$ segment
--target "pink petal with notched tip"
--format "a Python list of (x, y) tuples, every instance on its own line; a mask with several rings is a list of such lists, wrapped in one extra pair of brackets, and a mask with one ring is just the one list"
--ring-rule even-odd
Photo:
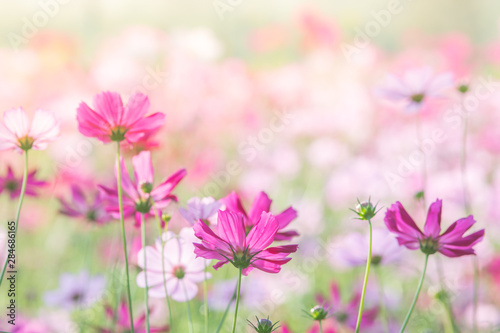
[(232, 248), (236, 251), (240, 250), (244, 251), (246, 247), (246, 233), (244, 221), (243, 216), (239, 213), (225, 210), (227, 211), (218, 211), (218, 219), (217, 230), (219, 237), (231, 245)]
[(153, 184), (153, 167), (151, 159), (151, 153), (148, 151), (142, 151), (137, 155), (132, 158), (132, 162), (134, 169), (135, 180), (139, 186), (145, 183)]
[(94, 108), (104, 119), (108, 123), (111, 128), (121, 125), (124, 112), (123, 103), (121, 98), (119, 94), (115, 92), (103, 92), (95, 95), (93, 100)]
[(437, 199), (436, 202), (432, 203), (428, 210), (426, 222), (424, 228), (424, 235), (427, 237), (437, 238), (440, 234), (441, 228), (440, 224), (441, 224), (442, 200)]
[(278, 223), (275, 218), (271, 213), (263, 212), (262, 211), (260, 220), (255, 225), (250, 231), (247, 237), (247, 245), (252, 253), (254, 251), (259, 251), (270, 245), (271, 245), (278, 230)]
[(145, 95), (141, 93), (135, 93), (128, 100), (124, 110), (123, 116), (120, 123), (126, 127), (128, 127), (134, 124), (142, 118), (146, 114), (150, 107), (149, 98)]
[(104, 142), (110, 142), (111, 131), (109, 123), (100, 115), (91, 109), (86, 103), (82, 102), (77, 109), (77, 116), (78, 128), (81, 133), (85, 136), (90, 137), (95, 137)]
[(257, 222), (260, 219), (262, 212), (269, 212), (270, 210), (271, 204), (272, 202), (266, 193), (261, 191), (256, 197), (253, 202), (248, 214), (248, 217), (253, 224)]
[(148, 133), (150, 135), (155, 132), (159, 130), (162, 125), (164, 124), (165, 116), (163, 113), (155, 113), (147, 117), (141, 119), (132, 125), (130, 127), (127, 132), (125, 136), (128, 142), (136, 142), (140, 140), (144, 136)]

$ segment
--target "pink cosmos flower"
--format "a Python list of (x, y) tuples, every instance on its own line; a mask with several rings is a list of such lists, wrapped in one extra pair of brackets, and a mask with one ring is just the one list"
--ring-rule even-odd
[[(116, 313), (116, 325), (115, 330), (110, 329), (101, 327), (97, 327), (97, 331), (100, 333), (126, 333), (131, 331), (131, 327), (130, 316), (127, 304), (125, 301), (121, 301), (115, 314), (115, 312), (110, 305), (105, 305), (105, 312), (109, 322), (113, 322)], [(136, 319), (134, 323), (134, 331), (138, 333), (146, 333), (146, 317), (144, 313)], [(150, 333), (158, 333), (169, 332), (169, 326), (164, 326), (162, 327), (150, 327)]]
[(5, 112), (3, 116), (3, 123), (0, 121), (0, 150), (14, 150), (20, 153), (31, 149), (40, 150), (45, 150), (49, 142), (55, 140), (59, 133), (60, 129), (60, 125), (51, 112), (40, 110), (35, 111), (33, 119), (30, 125), (28, 116), (23, 108), (17, 108)]
[(400, 245), (403, 245), (412, 250), (420, 248), (425, 254), (431, 254), (439, 252), (448, 257), (459, 257), (465, 255), (475, 254), (473, 246), (484, 238), (484, 229), (478, 231), (464, 237), (464, 233), (476, 222), (472, 215), (458, 220), (451, 225), (445, 232), (440, 235), (441, 229), (441, 222), (442, 200), (438, 199), (430, 205), (423, 233), (406, 211), (400, 202), (397, 202), (388, 209), (385, 216), (385, 224), (390, 231), (397, 235), (397, 239)]
[[(329, 312), (339, 325), (348, 327), (355, 330), (357, 322), (359, 305), (361, 296), (361, 292), (357, 291), (350, 301), (346, 304), (343, 303), (341, 298), (339, 286), (336, 282), (333, 282), (330, 287), (330, 300), (326, 299), (320, 295), (316, 297), (319, 304), (321, 304), (326, 308), (328, 308)], [(360, 328), (367, 329), (373, 325), (378, 313), (378, 307), (376, 306), (364, 310), (361, 321)]]
[(277, 273), (281, 270), (281, 266), (291, 260), (288, 255), (297, 251), (298, 245), (289, 245), (274, 247), (267, 247), (272, 244), (279, 229), (279, 224), (276, 218), (271, 214), (266, 212), (262, 212), (259, 220), (253, 225), (248, 233), (246, 231), (245, 218), (241, 213), (228, 210), (225, 211), (219, 210), (218, 214), (217, 233), (213, 231), (204, 222), (200, 221), (194, 225), (195, 236), (202, 240), (202, 244), (194, 243), (196, 255), (208, 259), (215, 259), (220, 262), (213, 266), (216, 270), (220, 267), (230, 262), (238, 269), (242, 269), (242, 274), (247, 275), (254, 268), (270, 273)]
[[(132, 162), (134, 169), (134, 181), (130, 178), (126, 167), (122, 158), (121, 160), (122, 180), (122, 186), (124, 190), (123, 202), (124, 214), (125, 217), (135, 215), (136, 222), (136, 226), (140, 226), (141, 214), (146, 214), (146, 217), (154, 214), (153, 205), (158, 210), (164, 209), (172, 200), (177, 201), (177, 197), (171, 193), (176, 186), (183, 178), (186, 174), (186, 169), (181, 169), (177, 171), (155, 188), (153, 185), (153, 168), (151, 160), (151, 155), (149, 151), (144, 151), (132, 158)], [(106, 210), (110, 213), (113, 218), (119, 219), (119, 211), (118, 194), (116, 189), (112, 189), (99, 185), (100, 190), (102, 191), (103, 197), (109, 204)], [(116, 176), (118, 171), (116, 167)]]
[[(163, 235), (165, 244), (163, 248), (164, 258), (162, 265), (162, 245), (159, 239), (155, 242), (155, 247), (148, 246), (140, 250), (138, 257), (138, 265), (144, 270), (144, 251), (146, 251), (147, 259), (147, 271), (140, 272), (137, 277), (137, 285), (142, 288), (146, 288), (146, 274), (149, 289), (148, 293), (152, 297), (162, 298), (166, 297), (166, 293), (174, 300), (180, 302), (185, 302), (194, 298), (199, 290), (197, 284), (205, 280), (205, 267), (210, 264), (210, 260), (195, 257), (193, 242), (194, 237), (192, 228), (185, 228), (180, 231), (178, 238), (173, 232), (168, 232)], [(211, 274), (207, 273), (206, 277), (210, 278)], [(165, 291), (164, 278), (166, 285), (166, 292)], [(165, 273), (163, 277), (163, 269), (165, 269)]]
[(131, 96), (125, 107), (119, 94), (114, 92), (103, 92), (94, 96), (94, 110), (89, 107), (86, 103), (82, 102), (77, 109), (77, 118), (79, 131), (84, 135), (88, 137), (94, 137), (105, 143), (112, 141), (121, 141), (125, 140), (129, 143), (137, 142), (146, 135), (150, 135), (158, 130), (164, 124), (164, 114), (160, 113), (155, 113), (147, 117), (144, 116), (149, 111), (150, 103), (148, 98), (145, 94), (137, 93)]
[(71, 189), (72, 195), (72, 201), (70, 202), (63, 198), (58, 198), (62, 206), (59, 212), (70, 217), (83, 218), (90, 222), (95, 222), (98, 224), (102, 224), (109, 221), (112, 217), (105, 211), (106, 204), (100, 192), (94, 193), (91, 195), (86, 195), (78, 185), (72, 185)]
[[(248, 214), (243, 207), (243, 206), (238, 195), (234, 191), (220, 200), (226, 207), (227, 210), (241, 213), (244, 219), (247, 234), (251, 228), (256, 225), (260, 219), (263, 212), (270, 212), (270, 208), (272, 201), (265, 192), (260, 192), (255, 199)], [(275, 240), (281, 241), (282, 240), (289, 240), (298, 235), (297, 231), (280, 231), (289, 225), (291, 221), (297, 217), (297, 211), (290, 206), (286, 209), (274, 217), (278, 223), (278, 229), (279, 231), (276, 235)]]
[(216, 214), (218, 210), (222, 205), (220, 202), (211, 197), (207, 197), (203, 198), (194, 197), (188, 200), (186, 209), (181, 207), (179, 210), (180, 214), (192, 225), (201, 220), (210, 226), (210, 221)]
[[(8, 168), (7, 175), (4, 177), (0, 177), (0, 193), (6, 191), (9, 195), (12, 200), (19, 197), (21, 192), (22, 184), (22, 176), (18, 178), (15, 175), (10, 165)], [(35, 170), (28, 174), (25, 194), (34, 197), (38, 196), (37, 189), (46, 186), (48, 182), (35, 179), (37, 171)]]
[(387, 76), (383, 87), (376, 92), (381, 96), (393, 102), (401, 102), (406, 105), (405, 109), (412, 112), (420, 110), (425, 101), (429, 98), (441, 97), (440, 93), (444, 90), (454, 85), (452, 73), (443, 73), (435, 76), (431, 67), (422, 67), (422, 68), (410, 69), (403, 73), (401, 77), (392, 74)]

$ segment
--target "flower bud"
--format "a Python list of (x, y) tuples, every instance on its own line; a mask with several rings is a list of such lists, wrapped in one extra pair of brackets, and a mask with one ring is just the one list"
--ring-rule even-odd
[(264, 318), (258, 319), (260, 318), (256, 317), (257, 321), (257, 326), (252, 323), (253, 322), (248, 321), (249, 325), (253, 328), (254, 328), (256, 332), (261, 333), (269, 333), (274, 332), (277, 328), (278, 330), (279, 326), (275, 326), (279, 323), (277, 322), (273, 324), (269, 319), (270, 318)]
[(328, 315), (328, 310), (323, 307), (324, 306), (317, 305), (310, 310), (310, 315), (313, 320), (315, 320), (320, 321), (325, 319)]
[(374, 206), (370, 201), (366, 202), (359, 202), (359, 199), (358, 201), (358, 205), (356, 206), (356, 210), (354, 211), (358, 216), (360, 220), (371, 220), (377, 213), (377, 205)]

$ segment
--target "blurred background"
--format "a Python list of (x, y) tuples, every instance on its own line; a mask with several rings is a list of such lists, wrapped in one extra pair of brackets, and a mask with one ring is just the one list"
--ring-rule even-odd
[[(36, 178), (46, 182), (24, 201), (17, 244), (19, 250), (18, 319), (33, 326), (18, 332), (90, 332), (106, 326), (105, 304), (115, 304), (122, 266), (119, 227), (115, 221), (100, 226), (60, 215), (60, 198), (70, 199), (70, 186), (77, 183), (92, 193), (98, 184), (113, 185), (114, 148), (83, 136), (77, 131), (76, 108), (83, 101), (90, 104), (94, 95), (102, 91), (118, 91), (125, 100), (137, 90), (150, 96), (151, 110), (166, 113), (165, 127), (150, 141), (157, 182), (183, 166), (189, 173), (176, 190), (180, 202), (170, 207), (174, 232), (188, 225), (177, 212), (189, 198), (210, 196), (219, 199), (235, 189), (248, 207), (259, 191), (265, 191), (273, 200), (272, 211), (277, 213), (292, 205), (300, 215), (289, 228), (299, 231), (300, 250), (278, 276), (256, 273), (247, 283), (242, 319), (257, 314), (287, 323), (293, 332), (304, 332), (313, 325), (301, 313), (317, 303), (316, 294), (328, 295), (332, 281), (340, 285), (344, 303), (348, 304), (361, 286), (363, 268), (346, 264), (345, 254), (364, 249), (341, 241), (354, 233), (366, 234), (366, 225), (355, 219), (349, 208), (370, 197), (383, 208), (374, 221), (375, 228), (383, 230), (383, 212), (393, 201), (400, 200), (422, 226), (425, 208), (421, 199), (423, 162), (413, 163), (410, 155), (419, 149), (415, 114), (381, 99), (375, 92), (388, 74), (430, 65), (436, 73), (452, 72), (457, 85), (464, 83), (488, 91), (464, 117), (459, 95), (453, 90), (421, 109), (423, 139), (431, 137), (436, 129), (443, 133), (443, 139), (428, 145), (426, 195), (429, 201), (444, 199), (443, 223), (445, 227), (465, 215), (460, 164), (464, 118), (468, 124), (466, 185), (477, 228), (486, 228), (486, 238), (478, 247), (481, 281), (478, 318), (485, 333), (500, 325), (500, 274), (499, 225), (500, 175), (498, 168), (500, 113), (500, 4), (496, 0), (370, 1), (359, 3), (323, 1), (265, 1), (225, 0), (193, 1), (44, 0), (0, 3), (0, 111), (22, 106), (31, 114), (38, 108), (54, 111), (61, 122), (62, 136), (45, 151), (30, 153), (30, 170), (37, 170)], [(400, 264), (380, 267), (379, 278), (384, 280), (390, 325), (400, 323), (415, 287), (423, 256), (391, 246)], [(84, 271), (107, 277), (107, 294), (91, 308), (75, 311), (45, 305), (43, 294), (57, 288), (60, 274)], [(473, 263), (471, 258), (442, 259), (457, 318), (465, 332), (471, 329)], [(440, 284), (435, 264), (431, 264), (428, 282), (421, 301), (427, 308), (418, 310), (410, 332), (441, 331), (447, 329), (446, 310), (435, 296)], [(228, 283), (234, 285), (234, 272), (226, 267), (215, 274), (209, 289), (217, 319), (225, 309), (219, 300)], [(15, 152), (0, 152), (0, 177), (6, 178), (9, 165), (20, 182), (24, 160)], [(17, 199), (3, 182), (0, 204), (3, 222), (14, 217)], [(140, 248), (139, 232), (128, 223), (132, 257)], [(162, 300), (155, 300), (157, 325), (165, 324), (167, 313)], [(138, 313), (143, 310), (142, 290), (134, 285), (134, 303)], [(195, 316), (202, 324), (202, 295), (193, 302)], [(337, 317), (330, 324), (342, 333), (352, 329)], [(373, 307), (377, 306), (378, 279), (374, 277)], [(183, 321), (183, 304), (177, 304), (176, 320)], [(378, 318), (369, 332), (384, 331)], [(142, 147), (126, 147), (127, 159)], [(1, 286), (0, 299), (3, 308), (7, 288)], [(5, 238), (5, 225), (0, 225), (0, 245)], [(149, 242), (157, 236), (151, 225)], [(0, 329), (6, 324), (1, 316)]]

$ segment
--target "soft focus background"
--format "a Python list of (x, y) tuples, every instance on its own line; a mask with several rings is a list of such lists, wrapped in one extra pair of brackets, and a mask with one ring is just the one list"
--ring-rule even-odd
[[(372, 199), (384, 208), (373, 221), (376, 229), (384, 229), (383, 212), (393, 201), (400, 200), (423, 226), (423, 202), (414, 196), (421, 190), (422, 163), (409, 160), (418, 147), (414, 114), (380, 99), (375, 92), (387, 74), (430, 65), (437, 73), (451, 71), (457, 81), (485, 87), (487, 92), (467, 115), (468, 126), (467, 185), (477, 229), (486, 228), (486, 238), (477, 248), (481, 277), (478, 318), (480, 328), (489, 333), (500, 326), (500, 255), (499, 226), (500, 174), (498, 170), (500, 147), (500, 5), (497, 0), (388, 1), (261, 1), (237, 0), (193, 1), (44, 0), (0, 3), (0, 111), (21, 106), (31, 113), (39, 107), (54, 112), (62, 123), (62, 136), (45, 151), (30, 153), (30, 169), (37, 170), (37, 178), (48, 182), (35, 197), (27, 197), (22, 210), (18, 240), (18, 322), (30, 323), (33, 329), (18, 332), (92, 332), (96, 326), (106, 326), (105, 304), (114, 304), (122, 270), (119, 225), (114, 221), (99, 227), (58, 214), (60, 197), (69, 198), (71, 184), (77, 183), (89, 189), (113, 183), (114, 148), (84, 137), (77, 131), (76, 109), (81, 100), (90, 103), (93, 95), (104, 90), (117, 91), (126, 99), (137, 90), (150, 96), (152, 110), (166, 113), (166, 125), (154, 138), (153, 160), (158, 181), (183, 166), (189, 173), (176, 190), (180, 202), (170, 207), (172, 231), (188, 226), (176, 210), (194, 196), (212, 196), (218, 200), (234, 189), (242, 195), (246, 208), (261, 189), (273, 199), (273, 213), (293, 205), (300, 214), (290, 227), (300, 232), (299, 251), (277, 276), (253, 272), (244, 282), (242, 319), (265, 316), (289, 325), (293, 332), (306, 332), (313, 324), (301, 313), (317, 303), (316, 294), (328, 296), (331, 283), (338, 282), (345, 305), (360, 291), (364, 267), (351, 265), (349, 255), (364, 257), (366, 246), (354, 233), (366, 234), (368, 227), (349, 210), (360, 200)], [(442, 130), (444, 138), (427, 146), (427, 200), (444, 199), (443, 226), (465, 216), (460, 171), (463, 118), (460, 114), (460, 96), (452, 90), (422, 110), (424, 139), (432, 136), (433, 130)], [(381, 280), (391, 324), (398, 328), (413, 296), (424, 255), (392, 246), (392, 260), (372, 274), (368, 307), (377, 307)], [(107, 294), (89, 309), (75, 311), (45, 305), (43, 293), (57, 288), (60, 274), (84, 271), (107, 277)], [(473, 258), (440, 258), (456, 315), (464, 332), (471, 329)], [(445, 309), (435, 296), (439, 287), (436, 256), (432, 258), (426, 283), (408, 332), (440, 332), (447, 329)], [(234, 287), (235, 270), (224, 266), (209, 283), (214, 329)], [(14, 217), (17, 199), (11, 199), (5, 189), (0, 198), (1, 213), (0, 244), (4, 241), (6, 221)], [(0, 152), (0, 177), (5, 177), (9, 165), (21, 179), (23, 158), (14, 152)], [(154, 322), (160, 326), (168, 321), (164, 300), (154, 300)], [(128, 221), (132, 259), (140, 247), (139, 232)], [(192, 304), (198, 332), (202, 332), (202, 294)], [(143, 312), (143, 291), (133, 283), (135, 315)], [(175, 321), (185, 323), (184, 304), (175, 303)], [(339, 332), (350, 332), (348, 326), (330, 319)], [(0, 305), (3, 310), (7, 292), (4, 284), (0, 290)], [(368, 332), (383, 332), (378, 319)], [(4, 310), (0, 311), (0, 329), (6, 329)], [(157, 235), (151, 224), (150, 243)], [(386, 15), (393, 6), (399, 13)], [(133, 282), (139, 269), (133, 266)]]

